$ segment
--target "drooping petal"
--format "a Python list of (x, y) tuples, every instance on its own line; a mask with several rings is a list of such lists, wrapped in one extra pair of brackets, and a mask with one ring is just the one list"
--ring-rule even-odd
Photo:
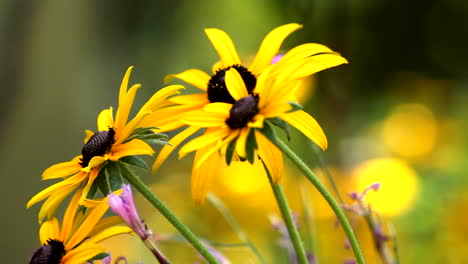
[(105, 109), (101, 111), (101, 112), (98, 116), (97, 123), (98, 131), (106, 131), (110, 128), (114, 127), (114, 123), (112, 111), (113, 111), (112, 107), (108, 108), (110, 109)]
[(210, 75), (209, 75), (205, 72), (198, 69), (190, 69), (183, 72), (176, 74), (169, 75), (164, 78), (164, 82), (166, 83), (170, 81), (175, 78), (177, 78), (194, 86), (206, 92), (208, 83), (211, 77)]
[(47, 240), (51, 239), (58, 240), (60, 239), (60, 228), (59, 223), (57, 218), (53, 218), (48, 220), (41, 225), (39, 233), (40, 237), (40, 240), (42, 245), (46, 244)]
[(231, 96), (236, 100), (238, 100), (249, 95), (246, 87), (244, 81), (241, 76), (235, 68), (230, 68), (225, 74), (225, 80), (226, 86)]
[(168, 142), (171, 145), (167, 145), (162, 148), (159, 154), (152, 167), (152, 171), (155, 172), (162, 164), (172, 152), (174, 150), (184, 141), (190, 136), (197, 132), (200, 128), (191, 126), (186, 129), (175, 136)]
[(246, 143), (249, 130), (248, 127), (244, 127), (246, 128), (242, 128), (238, 138), (237, 137), (236, 146), (236, 154), (242, 158), (246, 158), (247, 154), (246, 153)]
[(39, 222), (40, 222), (44, 219), (49, 219), (53, 217), (58, 207), (66, 197), (76, 189), (80, 186), (78, 184), (74, 184), (72, 185), (66, 186), (61, 189), (60, 190), (55, 192), (50, 196), (48, 197), (41, 207), (41, 208), (38, 215)]
[(90, 233), (89, 236), (92, 237), (97, 234), (106, 229), (117, 225), (119, 224), (123, 224), (124, 222), (124, 220), (119, 216), (110, 216), (112, 217), (107, 217), (100, 220), (99, 221)]
[(260, 157), (263, 161), (270, 172), (272, 179), (275, 184), (281, 180), (283, 172), (283, 159), (282, 152), (267, 139), (264, 135), (256, 131), (256, 138), (258, 146), (258, 153)]
[(110, 153), (109, 154), (109, 160), (110, 160), (114, 161), (126, 156), (137, 155), (153, 155), (154, 151), (150, 145), (149, 145), (145, 142), (139, 139), (134, 139), (130, 141), (123, 144), (114, 145)]
[(181, 95), (170, 98), (169, 101), (170, 101), (177, 104), (190, 105), (196, 106), (197, 105), (202, 106), (211, 102), (208, 100), (208, 96), (207, 93), (199, 93), (197, 94)]
[(300, 110), (280, 115), (281, 120), (282, 119), (300, 131), (306, 136), (310, 139), (316, 144), (323, 150), (327, 150), (328, 144), (327, 139), (322, 129), (316, 120), (311, 116), (307, 113), (301, 110)]
[(80, 164), (79, 165), (79, 160), (81, 156), (77, 156), (70, 161), (57, 164), (54, 165), (48, 168), (43, 172), (42, 177), (43, 180), (50, 179), (61, 178), (69, 176), (77, 172), (82, 168)]
[(278, 61), (274, 67), (277, 71), (281, 71), (287, 68), (291, 68), (291, 65), (296, 64), (300, 61), (312, 56), (319, 54), (334, 53), (331, 49), (323, 45), (315, 43), (307, 43), (295, 47), (289, 51)]
[[(85, 186), (82, 190), (82, 194), (81, 195), (78, 203), (81, 205), (85, 205), (86, 204), (85, 200), (87, 201), (87, 205), (91, 205), (89, 201), (92, 201), (89, 199), (87, 199), (88, 194), (96, 178), (98, 177), (100, 170), (96, 169), (93, 169), (89, 174), (87, 182)], [(93, 206), (86, 206), (89, 207), (95, 207)]]
[(223, 31), (219, 29), (213, 28), (209, 28), (204, 30), (214, 47), (220, 58), (222, 63), (221, 64), (222, 68), (226, 68), (233, 65), (238, 64), (242, 64), (240, 59), (233, 43), (231, 39), (228, 34)]
[(241, 130), (236, 130), (234, 131), (233, 131), (224, 138), (216, 143), (215, 145), (214, 143), (212, 148), (207, 150), (204, 155), (200, 157), (196, 163), (194, 163), (194, 168), (198, 168), (202, 166), (206, 160), (207, 159), (214, 153), (220, 152), (221, 150), (225, 149), (226, 146), (239, 135), (240, 131)]
[(94, 156), (90, 161), (87, 167), (83, 168), (82, 171), (85, 171), (90, 172), (93, 168), (97, 167), (102, 164), (108, 160), (108, 155), (103, 155), (105, 156)]
[(27, 204), (27, 208), (28, 208), (37, 203), (52, 195), (54, 193), (58, 191), (60, 191), (64, 188), (71, 185), (78, 184), (85, 180), (87, 175), (86, 173), (82, 173), (80, 172), (68, 178), (50, 186), (47, 188), (43, 190), (30, 199), (30, 200)]
[(295, 23), (291, 23), (278, 27), (273, 30), (264, 38), (255, 58), (251, 65), (250, 64), (249, 70), (256, 75), (260, 74), (265, 68), (271, 64), (273, 58), (278, 52), (285, 38), (295, 31), (303, 26)]
[[(191, 187), (193, 200), (200, 205), (204, 201), (207, 193), (210, 180), (213, 176), (217, 174), (218, 168), (221, 161), (219, 154), (215, 152), (210, 155), (205, 161), (203, 166), (197, 168), (193, 165), (192, 172)], [(197, 163), (200, 157), (204, 156), (206, 152), (210, 149), (210, 146), (203, 148), (198, 150), (195, 155), (194, 164)]]

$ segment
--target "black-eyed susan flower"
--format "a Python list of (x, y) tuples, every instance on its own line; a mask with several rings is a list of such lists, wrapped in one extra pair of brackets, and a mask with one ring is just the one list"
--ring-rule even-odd
[[(142, 85), (136, 84), (127, 89), (130, 76), (133, 67), (129, 67), (122, 81), (119, 94), (119, 105), (114, 119), (112, 108), (103, 110), (99, 115), (97, 120), (98, 132), (94, 133), (87, 129), (85, 143), (82, 149), (82, 154), (74, 158), (70, 161), (57, 164), (46, 169), (42, 175), (42, 180), (64, 178), (59, 182), (54, 184), (35, 195), (27, 204), (28, 208), (34, 204), (47, 198), (39, 213), (39, 222), (46, 217), (51, 218), (59, 204), (71, 193), (79, 188), (83, 189), (79, 204), (86, 205), (88, 195), (91, 188), (105, 166), (111, 161), (116, 161), (126, 157), (137, 155), (152, 155), (154, 151), (147, 141), (163, 137), (159, 134), (155, 134), (151, 129), (142, 126), (144, 119), (156, 110), (168, 105), (167, 97), (174, 95), (183, 87), (179, 85), (168, 86), (160, 90), (151, 97), (138, 112), (133, 119), (129, 120), (129, 115), (137, 91)], [(108, 190), (106, 195), (113, 190)], [(88, 206), (93, 204), (89, 202)], [(116, 189), (120, 188), (120, 184)]]
[[(184, 126), (181, 118), (189, 111), (202, 109), (205, 105), (217, 102), (231, 104), (236, 103), (235, 96), (228, 91), (225, 80), (226, 72), (231, 69), (235, 69), (241, 77), (249, 95), (256, 93), (259, 78), (267, 68), (272, 68), (269, 72), (269, 78), (274, 78), (283, 72), (302, 66), (299, 71), (291, 72), (289, 78), (298, 80), (325, 69), (339, 65), (348, 61), (324, 45), (313, 43), (308, 43), (297, 46), (290, 50), (279, 60), (275, 58), (285, 38), (303, 26), (295, 23), (291, 23), (275, 28), (265, 37), (252, 63), (248, 66), (243, 64), (230, 37), (222, 30), (213, 28), (205, 29), (206, 34), (217, 52), (221, 60), (213, 65), (212, 75), (198, 69), (190, 69), (177, 74), (166, 76), (165, 81), (177, 78), (193, 85), (204, 92), (196, 94), (177, 96), (169, 100), (178, 106), (165, 108), (167, 118), (171, 120), (169, 128), (174, 129)], [(153, 166), (153, 171), (159, 168), (175, 147), (199, 130), (200, 126), (190, 126), (169, 141), (172, 146), (167, 146), (162, 149)]]
[(295, 73), (303, 70), (304, 65), (299, 65), (281, 73), (274, 78), (270, 78), (271, 71), (276, 70), (272, 67), (268, 69), (258, 78), (258, 82), (254, 92), (250, 94), (238, 70), (233, 67), (227, 71), (225, 77), (226, 87), (235, 100), (234, 104), (219, 102), (208, 104), (202, 109), (189, 112), (181, 120), (190, 126), (206, 128), (206, 132), (201, 136), (190, 141), (181, 148), (179, 153), (181, 157), (192, 151), (196, 151), (192, 174), (192, 194), (195, 201), (202, 202), (208, 189), (209, 178), (216, 170), (217, 164), (225, 159), (229, 165), (233, 157), (238, 157), (242, 160), (247, 160), (252, 163), (257, 155), (261, 158), (271, 173), (273, 181), (277, 183), (281, 178), (283, 167), (282, 153), (260, 131), (268, 120), (281, 120), (296, 128), (323, 149), (327, 149), (327, 139), (322, 129), (314, 118), (307, 113), (297, 108), (294, 96), (295, 89), (300, 85), (300, 81), (290, 77)]
[(79, 200), (81, 196), (81, 191), (78, 191), (71, 200), (64, 214), (61, 226), (58, 219), (54, 217), (46, 221), (41, 225), (40, 232), (40, 240), (43, 246), (34, 251), (29, 264), (43, 264), (47, 263), (56, 264), (83, 264), (93, 259), (106, 256), (107, 250), (98, 243), (108, 238), (120, 234), (129, 233), (133, 232), (130, 227), (116, 225), (123, 222), (121, 218), (117, 216), (102, 218), (108, 208), (106, 200), (102, 201), (93, 208), (86, 211), (79, 209)]

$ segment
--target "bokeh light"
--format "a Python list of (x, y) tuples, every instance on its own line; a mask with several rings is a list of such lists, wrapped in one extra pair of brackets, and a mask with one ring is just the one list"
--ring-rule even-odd
[(404, 104), (396, 107), (383, 123), (382, 133), (383, 143), (394, 153), (404, 158), (412, 160), (420, 159), (432, 152), (436, 144), (438, 131), (437, 122), (434, 115), (429, 108), (421, 104)]
[(405, 213), (413, 204), (417, 196), (419, 187), (419, 180), (416, 172), (407, 163), (402, 160), (393, 158), (378, 158), (363, 162), (356, 167), (352, 172), (353, 178), (356, 184), (356, 189), (360, 192), (372, 184), (379, 182), (381, 186), (378, 192), (369, 192), (366, 197), (373, 208), (383, 215), (390, 216), (396, 216)]

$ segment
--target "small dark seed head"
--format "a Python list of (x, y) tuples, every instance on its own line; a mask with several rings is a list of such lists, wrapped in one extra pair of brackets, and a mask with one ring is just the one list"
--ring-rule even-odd
[(91, 159), (95, 156), (102, 156), (110, 151), (111, 147), (114, 142), (114, 138), (115, 132), (113, 128), (110, 127), (108, 131), (103, 131), (95, 133), (82, 148), (82, 158), (80, 163), (82, 167), (87, 167)]
[(231, 108), (229, 117), (226, 121), (226, 124), (232, 129), (242, 128), (246, 126), (259, 112), (258, 106), (259, 96), (254, 94), (242, 98), (235, 102), (232, 108)]
[(234, 98), (230, 94), (225, 83), (225, 77), (226, 71), (232, 68), (236, 69), (242, 78), (245, 84), (249, 94), (251, 94), (255, 88), (257, 79), (248, 69), (240, 65), (233, 65), (223, 69), (219, 70), (213, 75), (209, 81), (207, 90), (208, 96), (209, 101), (213, 103), (216, 102), (222, 102), (229, 103), (233, 104), (235, 102)]
[(62, 259), (65, 254), (65, 248), (63, 242), (57, 240), (49, 239), (46, 244), (39, 248), (34, 251), (29, 264), (60, 264)]

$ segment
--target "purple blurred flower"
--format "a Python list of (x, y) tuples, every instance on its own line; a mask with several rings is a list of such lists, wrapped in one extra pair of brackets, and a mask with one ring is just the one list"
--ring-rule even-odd
[(344, 264), (356, 264), (357, 263), (356, 260), (352, 259), (346, 259), (344, 262)]
[(112, 211), (122, 217), (122, 218), (138, 235), (142, 240), (146, 240), (148, 238), (152, 236), (151, 230), (148, 230), (147, 226), (140, 218), (136, 209), (132, 193), (131, 186), (125, 183), (122, 188), (123, 190), (122, 195), (118, 196), (113, 193), (109, 194), (108, 199), (108, 203)]
[(271, 62), (271, 64), (275, 64), (284, 57), (285, 54), (284, 53), (280, 53), (275, 56), (273, 58)]

